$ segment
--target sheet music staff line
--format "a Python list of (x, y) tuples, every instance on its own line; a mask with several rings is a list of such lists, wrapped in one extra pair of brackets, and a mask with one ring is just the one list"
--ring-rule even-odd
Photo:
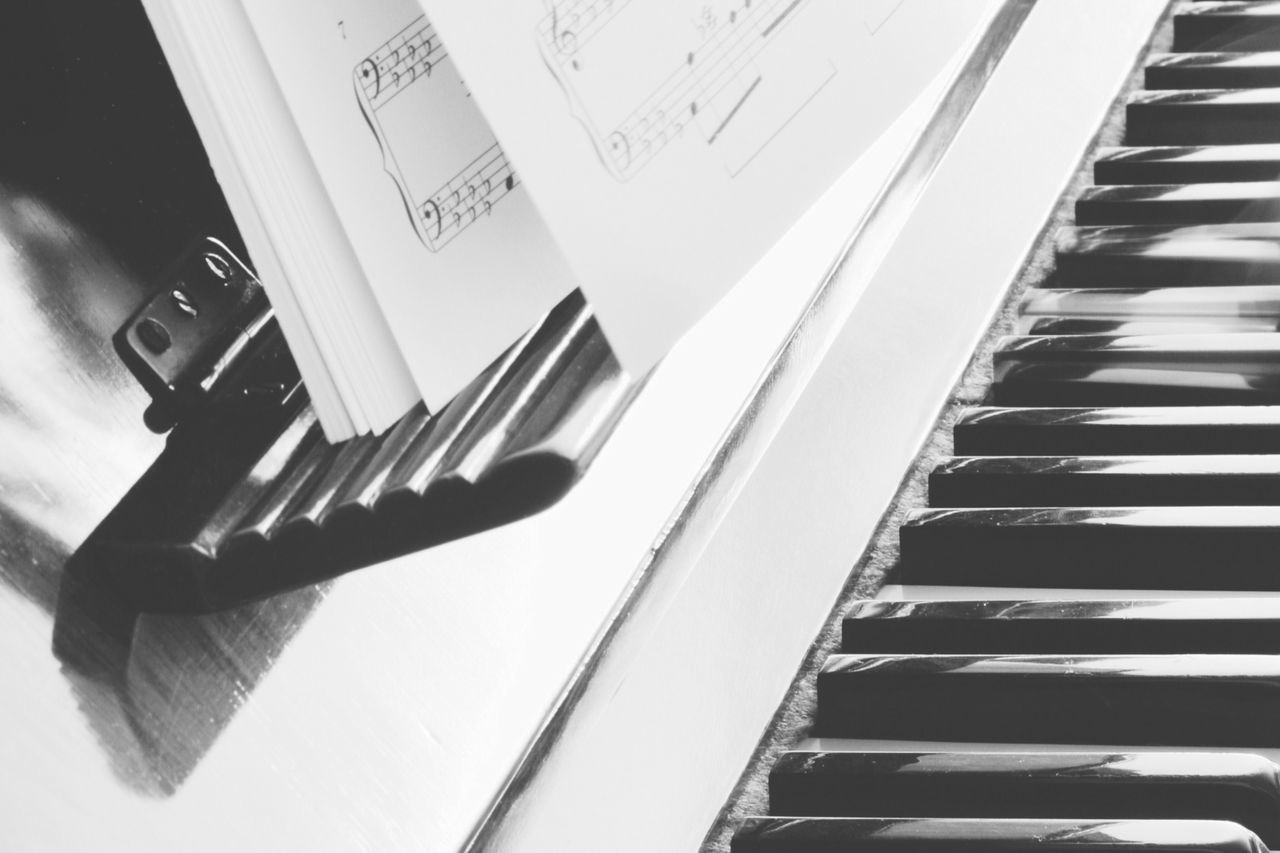
[[(423, 16), (419, 16), (357, 65), (354, 70), (357, 97), (383, 152), (386, 169), (394, 179), (418, 238), (429, 251), (439, 251), (474, 223), (492, 212), (493, 206), (515, 189), (519, 182), (495, 140), (422, 202), (423, 181), (417, 179), (416, 192), (399, 163), (397, 150), (413, 148), (414, 141), (402, 135), (394, 139), (387, 131), (397, 123), (387, 124), (379, 113), (404, 92), (413, 89), (416, 82), (427, 79), (449, 56), (433, 25)], [(407, 101), (405, 109), (426, 108), (433, 102)], [(445, 78), (453, 85), (462, 85), (461, 80), (451, 73)]]
[[(660, 132), (678, 120), (678, 116), (687, 113), (689, 119), (696, 117), (700, 104), (713, 99), (754, 54), (749, 48), (747, 42), (754, 34), (738, 30), (739, 36), (730, 42), (727, 36), (719, 39), (712, 47), (712, 59), (705, 61), (694, 59), (698, 72), (691, 74), (687, 67), (676, 71), (647, 99), (620, 123), (617, 130), (630, 138), (638, 125), (640, 134), (639, 141), (646, 141), (644, 136)], [(650, 126), (650, 116), (660, 116), (659, 122), (663, 127)]]
[[(780, 22), (791, 15), (806, 0), (793, 0), (782, 13), (774, 15), (773, 11), (783, 0), (745, 7), (751, 10), (731, 24), (721, 27), (701, 49), (691, 54), (692, 61), (674, 72), (620, 124), (615, 132), (623, 134), (628, 142), (624, 150), (612, 149), (616, 156), (615, 163), (620, 169), (638, 168), (670, 141), (669, 129), (678, 125), (677, 133), (684, 123), (696, 117), (703, 104), (717, 97), (765, 46), (764, 29), (757, 33), (755, 28), (765, 20), (771, 21), (767, 28), (772, 33)], [(726, 118), (707, 141), (709, 145), (727, 123)], [(733, 112), (741, 107), (745, 96), (736, 102)]]
[(429, 78), (433, 69), (449, 56), (433, 25), (422, 16), (383, 45), (359, 65), (359, 79), (366, 98), (375, 111), (383, 107), (419, 79)]
[[(694, 82), (722, 72), (722, 62), (735, 60), (743, 51), (733, 52), (735, 48), (747, 47), (752, 56), (764, 45), (759, 45), (755, 51), (749, 50), (749, 40), (755, 36), (762, 40), (767, 37), (763, 31), (757, 35), (750, 31), (750, 25), (762, 18), (769, 18), (770, 7), (777, 6), (783, 0), (774, 0), (761, 5), (756, 3), (754, 12), (738, 22), (719, 28), (709, 41), (700, 48), (690, 53), (693, 61), (687, 62), (666, 78), (618, 127), (623, 127), (637, 121), (645, 114), (654, 112), (661, 104), (687, 100), (691, 103), (697, 103), (687, 94), (697, 89)], [(770, 31), (796, 8), (807, 0), (793, 0), (785, 12), (775, 17), (770, 25)], [(702, 59), (707, 54), (712, 55), (710, 60)], [(691, 73), (690, 69), (696, 69), (696, 73)]]
[[(768, 39), (795, 15), (807, 0), (741, 0), (742, 6), (729, 11), (727, 22), (720, 23), (701, 45), (688, 52), (686, 60), (668, 76), (618, 124), (608, 132), (601, 129), (585, 109), (579, 117), (597, 139), (597, 149), (615, 174), (625, 180), (658, 153), (712, 102), (719, 97), (766, 47)], [(574, 75), (591, 72), (581, 69), (575, 57), (567, 57), (558, 34), (549, 29), (584, 7), (580, 0), (544, 19), (542, 35), (557, 52), (556, 62), (565, 85), (572, 92)], [(763, 78), (757, 73), (707, 138), (708, 145), (716, 140)], [(585, 6), (594, 9), (606, 2), (612, 12), (593, 18), (589, 35), (595, 35), (616, 15), (619, 4), (609, 4), (607, 0), (591, 0)], [(586, 44), (578, 41), (574, 54)]]
[[(589, 44), (593, 38), (629, 4), (631, 0), (573, 0), (566, 4), (553, 4), (552, 10), (544, 20), (540, 28), (540, 35), (563, 54), (571, 56)], [(580, 29), (581, 20), (589, 13), (590, 17)], [(601, 6), (605, 7), (603, 12), (597, 11)]]
[(516, 188), (519, 182), (506, 157), (498, 145), (494, 144), (454, 176), (418, 208), (418, 213), (425, 228), (435, 236), (438, 248), (443, 247), (481, 217), (491, 213), (493, 205)]

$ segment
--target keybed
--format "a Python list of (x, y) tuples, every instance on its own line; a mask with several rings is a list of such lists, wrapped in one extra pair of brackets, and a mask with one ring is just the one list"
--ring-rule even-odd
[(493, 206), (515, 189), (520, 182), (498, 144), (494, 144), (451, 179), (418, 208), (421, 229), (431, 247), (437, 251), (476, 222), (492, 213)]
[(384, 106), (417, 80), (429, 78), (436, 67), (447, 58), (448, 54), (434, 27), (424, 16), (420, 16), (380, 47), (357, 66), (356, 75), (357, 83), (370, 107), (375, 111)]

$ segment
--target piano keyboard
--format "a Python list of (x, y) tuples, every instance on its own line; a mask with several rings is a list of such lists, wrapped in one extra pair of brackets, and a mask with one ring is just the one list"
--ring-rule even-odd
[(1142, 91), (1128, 96), (1124, 147), (1103, 149), (1093, 162), (1095, 184), (1076, 196), (1075, 223), (1058, 234), (1055, 272), (1021, 299), (1017, 332), (995, 346), (987, 404), (962, 412), (954, 427), (954, 456), (938, 463), (928, 478), (929, 506), (911, 510), (900, 527), (898, 564), (889, 578), (909, 600), (857, 602), (843, 621), (841, 644), (819, 673), (812, 737), (776, 761), (769, 778), (770, 814), (744, 819), (731, 842), (734, 853), (845, 851), (1261, 851), (1280, 848), (1280, 600), (1280, 511), (1280, 90), (1280, 2), (1185, 2), (1172, 17), (1172, 53), (1148, 58)]

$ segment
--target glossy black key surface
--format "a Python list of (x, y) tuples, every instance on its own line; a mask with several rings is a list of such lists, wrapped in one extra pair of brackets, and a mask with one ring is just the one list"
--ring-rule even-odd
[(1171, 454), (1280, 453), (1280, 407), (1260, 406), (1191, 406), (1179, 407), (1065, 408), (1023, 408), (977, 407), (964, 411), (953, 430), (956, 453), (969, 455), (1074, 454)]
[(781, 756), (769, 776), (770, 812), (776, 815), (851, 817), (913, 817), (1093, 819), (1198, 819), (1235, 821), (1249, 829), (1270, 845), (1280, 845), (1280, 780), (1275, 763), (1249, 753), (1042, 753), (788, 752)]
[(932, 507), (1014, 507), (1231, 505), (1280, 505), (1280, 455), (1252, 455), (1128, 456), (964, 456), (943, 459), (929, 474), (929, 502)]
[(982, 586), (1121, 589), (1202, 589), (1280, 591), (1280, 507), (1110, 507), (933, 509), (911, 511), (900, 530), (901, 556), (893, 581), (899, 583)]
[(1085, 821), (1057, 820), (1005, 820), (905, 818), (752, 818), (745, 820), (731, 841), (731, 853), (919, 853), (1051, 853), (1225, 853), (1266, 853), (1267, 848), (1256, 836), (1237, 824), (1220, 821), (1165, 820)]
[(1235, 318), (1215, 317), (1198, 319), (1178, 318), (1109, 319), (1070, 317), (1032, 317), (1023, 318), (1018, 331), (1028, 335), (1110, 335), (1108, 336), (1243, 333), (1275, 332), (1280, 330), (1280, 323), (1270, 318)]
[(1174, 17), (1174, 33), (1173, 50), (1178, 51), (1265, 51), (1280, 48), (1280, 2), (1216, 2), (1192, 4), (1185, 7)]
[(1280, 51), (1258, 51), (1254, 52), (1188, 52), (1157, 55), (1150, 60), (1145, 69), (1144, 85), (1147, 90), (1174, 89), (1224, 89), (1280, 86)]
[(994, 380), (991, 389), (991, 401), (1004, 405), (1193, 405), (1267, 404), (1280, 402), (1280, 333), (1230, 334), (1010, 336), (1000, 340), (993, 354)]
[(1094, 163), (1094, 179), (1097, 184), (1112, 185), (1143, 184), (1175, 184), (1270, 181), (1280, 180), (1280, 144), (1258, 144), (1253, 145), (1120, 147), (1103, 149)]
[(1264, 323), (1280, 323), (1280, 285), (1246, 285), (1242, 286), (1126, 288), (1071, 288), (1067, 289), (1031, 288), (1023, 295), (1018, 310), (1024, 321), (1047, 318), (1204, 322), (1249, 320)]
[(1220, 145), (1280, 142), (1280, 88), (1169, 90), (1135, 93), (1127, 104), (1125, 145)]
[(1166, 365), (1221, 372), (1269, 375), (1280, 374), (1280, 333), (1259, 335), (1211, 334), (1127, 336), (1008, 336), (1000, 340), (993, 356), (998, 382), (1001, 368), (1017, 363), (1041, 362), (1046, 363), (1125, 365)]
[(1149, 406), (1218, 405), (1267, 405), (1280, 403), (1280, 389), (1269, 376), (1234, 375), (1213, 371), (1186, 371), (1164, 367), (1086, 367), (1057, 364), (1018, 365), (1004, 376), (1003, 381), (992, 386), (988, 402), (1008, 406)]
[(1280, 333), (1104, 336), (1081, 335), (1055, 336), (1011, 336), (1000, 340), (993, 354), (994, 380), (991, 390), (991, 402), (1002, 405), (1219, 405), (1280, 403)]
[(1000, 743), (1122, 744), (1179, 746), (1268, 747), (1280, 745), (1280, 655), (1142, 655), (1118, 656), (1008, 655), (837, 655), (829, 657), (818, 676), (815, 735), (825, 737)]
[(1272, 284), (1280, 282), (1280, 226), (1274, 223), (1237, 223), (1180, 227), (1135, 225), (1067, 227), (1060, 230), (1057, 237), (1055, 281), (1057, 287), (1100, 287), (1113, 288)]
[(841, 651), (846, 653), (933, 654), (1164, 654), (1191, 653), (1280, 654), (1280, 600), (1264, 598), (1189, 598), (1169, 600), (922, 601), (865, 601), (854, 604), (843, 621)]
[(1203, 183), (1166, 185), (1125, 185), (1090, 187), (1083, 190), (1075, 203), (1075, 220), (1078, 225), (1169, 225), (1275, 221), (1280, 218), (1280, 182), (1257, 182)]

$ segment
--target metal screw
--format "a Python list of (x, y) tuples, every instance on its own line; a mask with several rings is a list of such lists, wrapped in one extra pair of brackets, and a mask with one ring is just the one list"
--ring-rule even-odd
[(220, 255), (212, 253), (205, 253), (203, 257), (206, 265), (213, 274), (215, 276), (223, 282), (229, 281), (232, 275), (232, 268), (229, 262), (225, 258)]
[(166, 351), (171, 345), (171, 336), (165, 327), (159, 322), (152, 318), (145, 318), (136, 325), (136, 331), (139, 341), (152, 353), (158, 355)]
[(172, 290), (170, 295), (177, 308), (184, 313), (193, 318), (197, 317), (199, 313), (199, 309), (186, 291), (180, 287)]

